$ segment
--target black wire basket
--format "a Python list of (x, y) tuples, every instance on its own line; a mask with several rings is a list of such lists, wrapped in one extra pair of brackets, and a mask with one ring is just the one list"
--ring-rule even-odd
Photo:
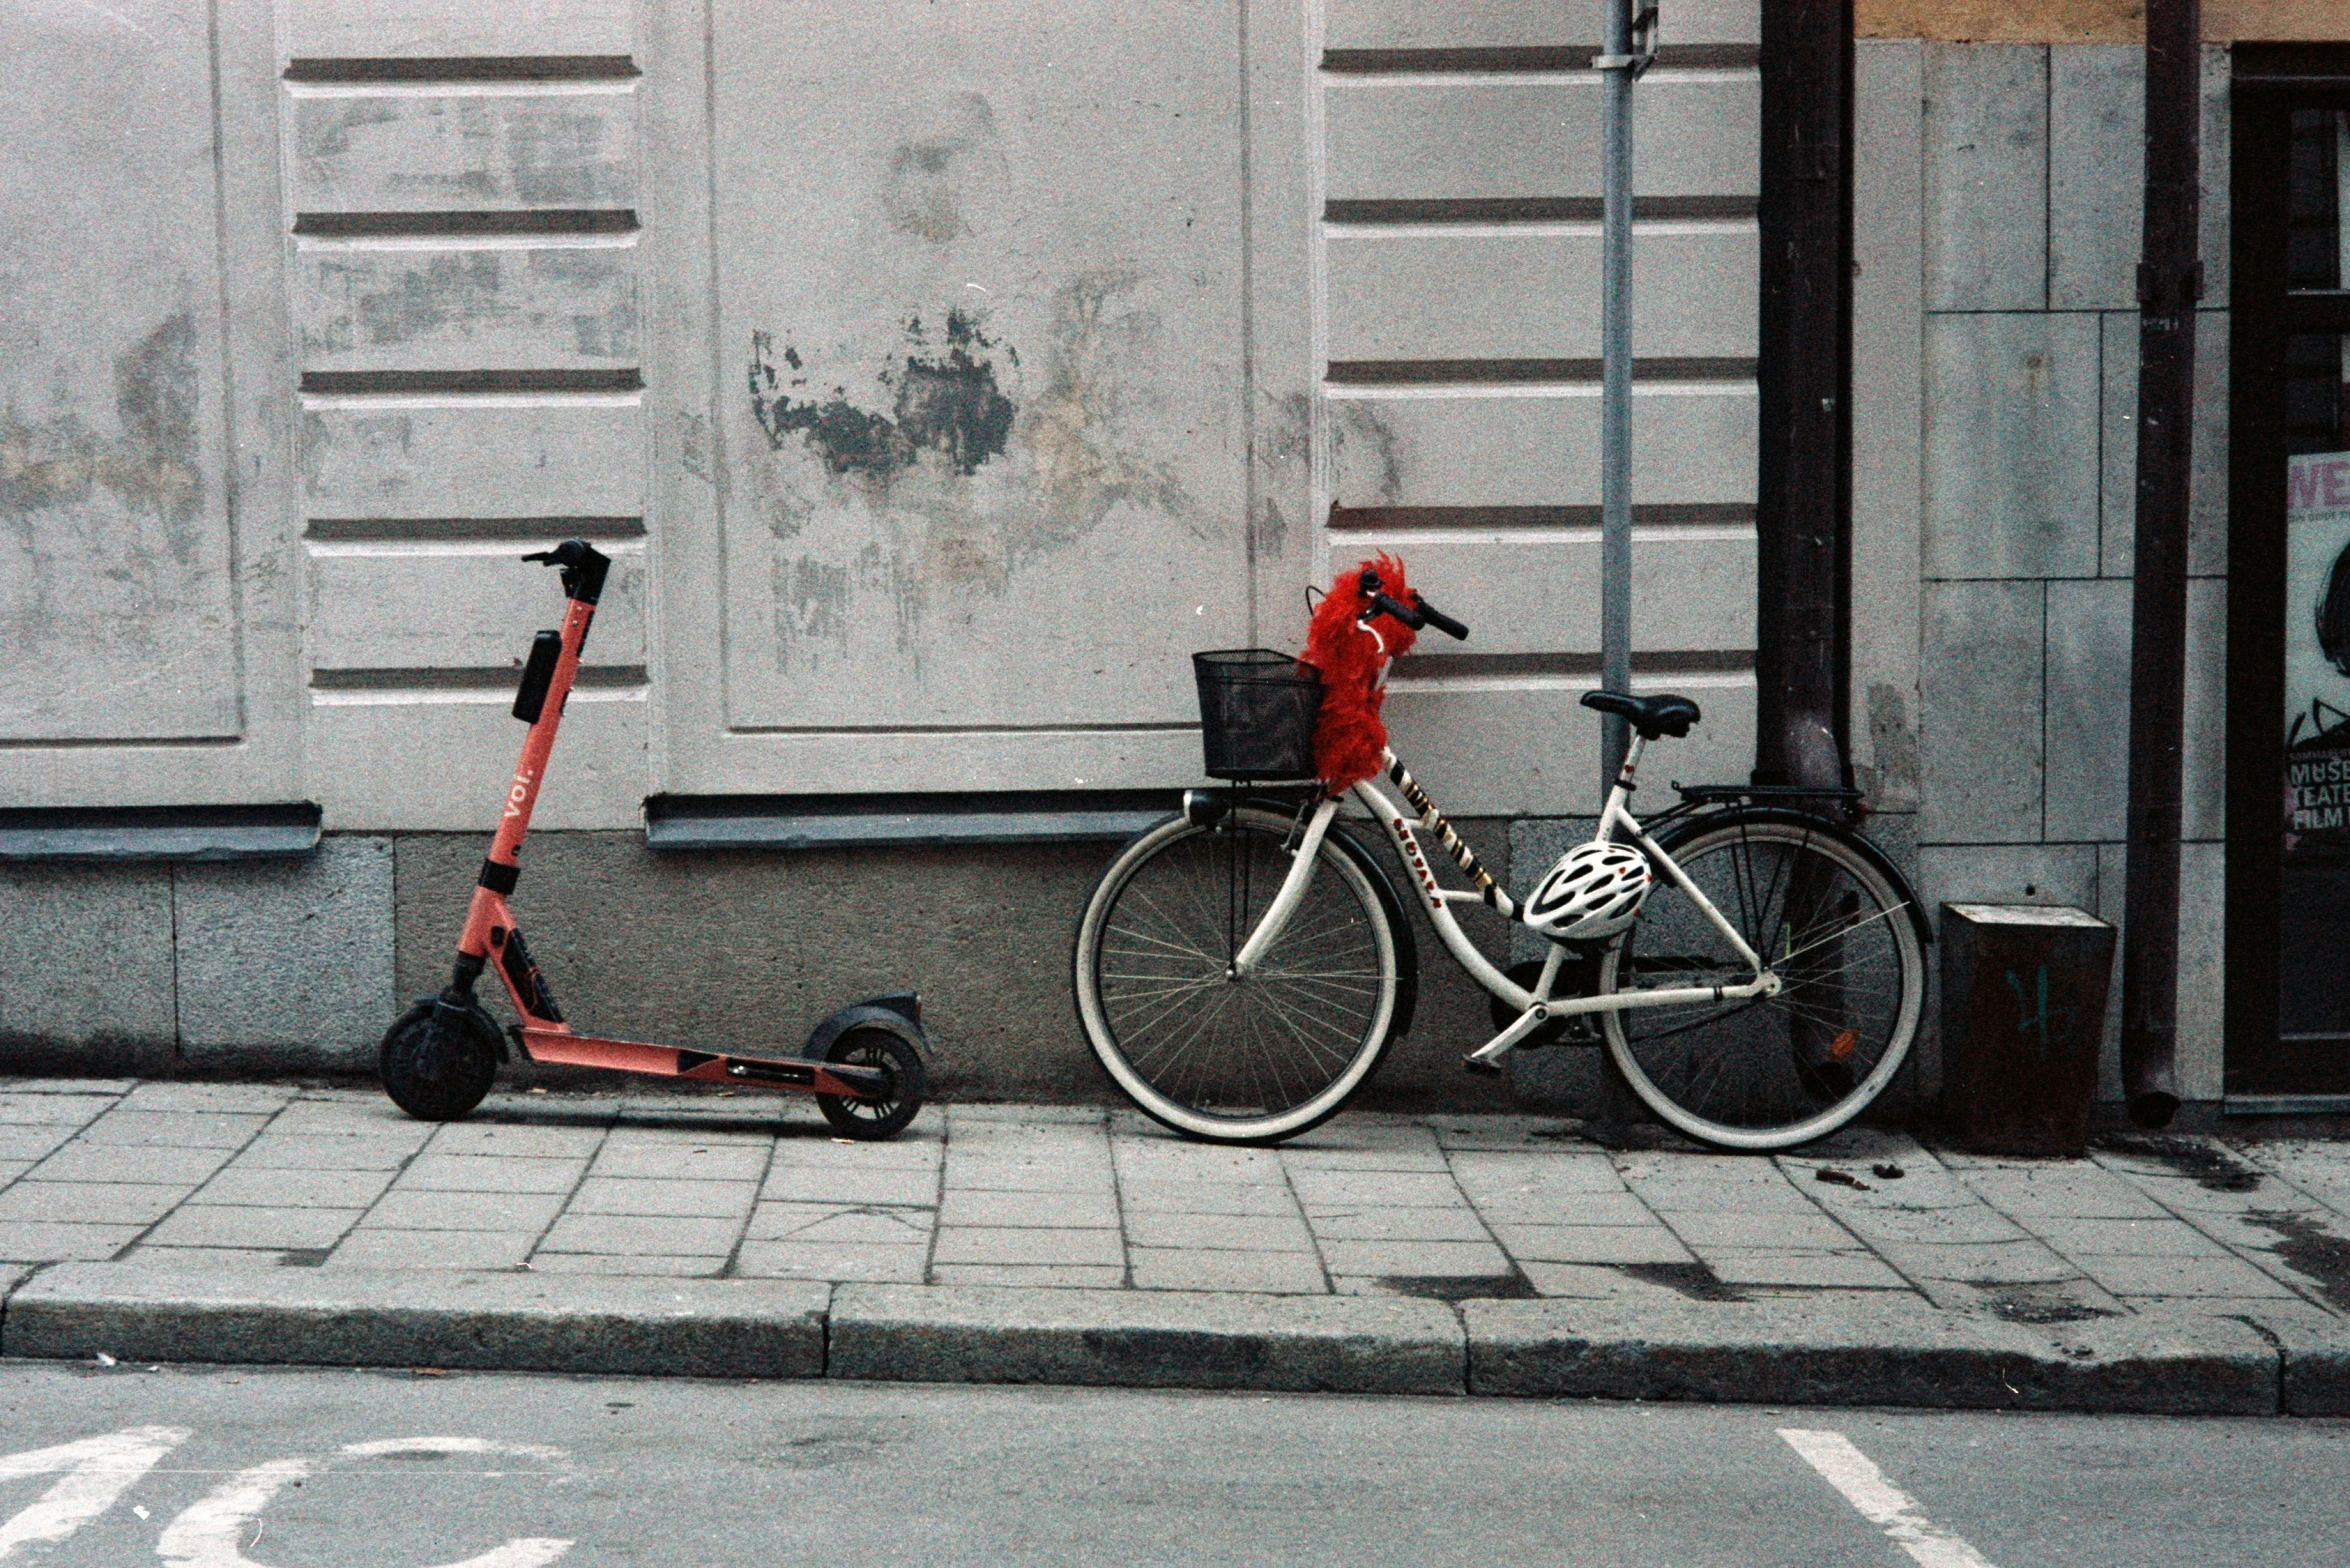
[(1201, 715), (1205, 774), (1235, 782), (1314, 779), (1313, 736), (1323, 690), (1317, 670), (1286, 654), (1268, 649), (1202, 651), (1193, 655)]

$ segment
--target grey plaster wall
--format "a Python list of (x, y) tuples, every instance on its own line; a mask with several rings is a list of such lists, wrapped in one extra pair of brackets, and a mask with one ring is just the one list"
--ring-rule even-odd
[[(2137, 354), (2134, 270), (2139, 251), (2143, 75), (2136, 47), (1861, 42), (1856, 184), (1873, 205), (1859, 226), (1863, 281), (1857, 288), (1855, 385), (1896, 393), (1857, 399), (1855, 596), (1915, 594), (1915, 622), (1874, 610), (1856, 617), (1855, 711), (1869, 719), (1858, 757), (1882, 808), (1915, 806), (1916, 872), (1923, 899), (2078, 904), (2119, 923), (2127, 749)], [(2186, 818), (2179, 1046), (2183, 1088), (2191, 1100), (2221, 1094), (2221, 995), (2216, 922), (2223, 895), (2227, 312), (2209, 307), (2200, 315), (2191, 566)], [(2227, 55), (2216, 47), (2205, 53), (2203, 243), (2209, 303), (2225, 302), (2228, 222)], [(1940, 1043), (1929, 1026), (1918, 1075), (1926, 1093), (1940, 1085)], [(2109, 1019), (2102, 1093), (2117, 1097), (2115, 1016)], [(1915, 582), (1903, 581), (1898, 536), (1915, 535)], [(1914, 756), (1915, 792), (1902, 789), (1905, 756)]]

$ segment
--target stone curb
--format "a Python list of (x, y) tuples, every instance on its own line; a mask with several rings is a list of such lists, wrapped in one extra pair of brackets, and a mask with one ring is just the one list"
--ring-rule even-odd
[(845, 1286), (836, 1291), (831, 1315), (829, 1376), (904, 1381), (1017, 1382), (1368, 1393), (1461, 1394), (1466, 1382), (1460, 1319), (1443, 1303), (1405, 1298), (965, 1287)]
[(2173, 1311), (2037, 1327), (1939, 1312), (1924, 1305), (1772, 1302), (1643, 1304), (1569, 1300), (1438, 1302), (1405, 1298), (1018, 1288), (826, 1285), (800, 1282), (273, 1268), (193, 1271), (119, 1262), (0, 1272), (0, 1355), (31, 1358), (407, 1366), (609, 1374), (1113, 1385), (1245, 1390), (1595, 1398), (2210, 1415), (2350, 1415), (2350, 1325), (2266, 1325)]
[(775, 1378), (823, 1376), (828, 1286), (798, 1282), (335, 1270), (163, 1270), (131, 1264), (85, 1263), (52, 1267), (9, 1295), (0, 1318), (0, 1354), (82, 1360), (103, 1352), (125, 1360), (419, 1366), (477, 1369)]

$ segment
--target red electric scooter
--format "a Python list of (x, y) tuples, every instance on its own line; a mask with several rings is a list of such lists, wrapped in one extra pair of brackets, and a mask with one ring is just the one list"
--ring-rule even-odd
[(891, 995), (844, 1008), (819, 1024), (798, 1058), (752, 1057), (580, 1035), (566, 1023), (506, 903), (519, 879), (518, 857), (611, 560), (583, 540), (573, 540), (523, 559), (559, 567), (568, 605), (562, 628), (536, 634), (512, 711), (530, 726), (495, 837), (473, 893), (450, 984), (436, 997), (422, 998), (390, 1028), (381, 1046), (378, 1071), (388, 1095), (409, 1115), (434, 1122), (462, 1118), (482, 1100), (507, 1054), (506, 1039), (473, 993), (481, 973), (492, 961), (522, 1021), (506, 1031), (525, 1059), (812, 1094), (834, 1130), (857, 1139), (891, 1138), (913, 1120), (925, 1095), (927, 1042), (915, 993)]

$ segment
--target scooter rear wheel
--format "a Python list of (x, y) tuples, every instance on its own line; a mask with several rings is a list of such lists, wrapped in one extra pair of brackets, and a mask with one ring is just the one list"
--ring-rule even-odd
[(817, 1095), (818, 1106), (834, 1130), (843, 1136), (867, 1142), (890, 1139), (911, 1123), (921, 1106), (926, 1088), (926, 1074), (919, 1054), (911, 1044), (888, 1030), (868, 1027), (848, 1029), (832, 1042), (824, 1057), (828, 1063), (880, 1069), (891, 1080), (886, 1098), (865, 1101), (836, 1095)]
[[(435, 1001), (425, 1000), (410, 1008), (388, 1031), (379, 1050), (379, 1077), (388, 1095), (409, 1116), (426, 1121), (450, 1121), (462, 1118), (479, 1104), (494, 1081), (497, 1065), (496, 1035), (485, 1016), (439, 1044), (437, 1064), (424, 1059), (441, 1030)], [(492, 1029), (485, 1039), (484, 1026)]]

